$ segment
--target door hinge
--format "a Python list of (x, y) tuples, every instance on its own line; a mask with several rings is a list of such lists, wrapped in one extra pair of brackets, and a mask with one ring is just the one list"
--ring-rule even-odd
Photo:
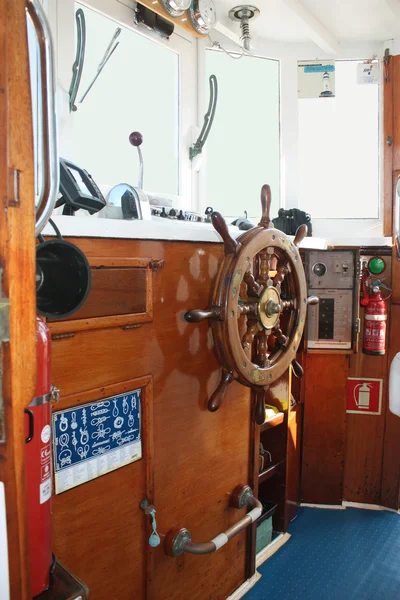
[(3, 369), (2, 346), (3, 342), (8, 342), (10, 338), (10, 304), (9, 299), (1, 296), (2, 270), (0, 268), (0, 443), (5, 442), (4, 412), (3, 383)]
[(355, 333), (358, 334), (361, 332), (361, 320), (358, 316), (355, 321)]
[(390, 80), (389, 75), (389, 66), (391, 57), (389, 48), (387, 48), (385, 49), (384, 58), (384, 62), (385, 74), (384, 79), (387, 84)]
[(149, 267), (152, 271), (156, 271), (163, 267), (164, 265), (164, 260), (162, 259), (158, 260), (151, 260), (149, 263)]
[(9, 193), (10, 195), (8, 201), (8, 207), (15, 207), (20, 205), (20, 177), (21, 171), (17, 169), (9, 169), (9, 176), (10, 180), (9, 185)]

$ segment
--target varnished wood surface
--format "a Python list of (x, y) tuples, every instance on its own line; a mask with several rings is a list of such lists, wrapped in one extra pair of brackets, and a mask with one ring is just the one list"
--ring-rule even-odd
[[(349, 356), (349, 377), (367, 377), (379, 379), (383, 379), (382, 410), (381, 415), (347, 414), (344, 483), (343, 498), (347, 501), (376, 504), (381, 504), (381, 486), (385, 423), (385, 416), (388, 399), (388, 352), (383, 356), (370, 356), (362, 353), (365, 308), (360, 307), (361, 329), (359, 348), (359, 354)], [(387, 267), (380, 277), (384, 278), (384, 283), (391, 288), (391, 256), (383, 256)], [(391, 319), (389, 318), (387, 324), (387, 334), (386, 347), (389, 348), (389, 332), (391, 325)], [(387, 306), (390, 317), (390, 301)], [(370, 256), (365, 256), (365, 260), (369, 260)], [(383, 291), (384, 296), (388, 293)]]
[(344, 451), (346, 424), (346, 389), (348, 373), (348, 361), (347, 356), (339, 355), (307, 354), (305, 368), (304, 432), (303, 444), (302, 479), (302, 494), (304, 502), (324, 504), (339, 504), (343, 497), (343, 477)]
[[(30, 89), (27, 48), (25, 5), (24, 0), (0, 0), (0, 132), (0, 266), (4, 268), (3, 295), (10, 297), (10, 343), (4, 345), (3, 370), (5, 377), (4, 386), (6, 444), (0, 444), (0, 480), (5, 483), (11, 600), (30, 600), (28, 532), (26, 518), (24, 420), (23, 410), (30, 402), (35, 392), (36, 362), (35, 335), (35, 288), (34, 193)], [(18, 171), (19, 189), (14, 189), (14, 172)]]
[(153, 316), (153, 272), (157, 272), (159, 268), (152, 270), (154, 262), (162, 268), (162, 261), (157, 260), (153, 262), (145, 258), (121, 257), (107, 257), (89, 256), (89, 262), (91, 269), (91, 287), (87, 297), (82, 307), (70, 316), (63, 319), (49, 319), (49, 326), (52, 334), (56, 335), (92, 329), (102, 329), (119, 326), (129, 327), (151, 321)]
[(384, 78), (383, 97), (383, 141), (383, 194), (384, 198), (383, 213), (383, 222), (384, 236), (392, 236), (392, 205), (393, 189), (392, 184), (393, 162), (393, 147), (385, 143), (389, 136), (394, 136), (394, 97), (393, 99), (394, 83), (393, 79), (394, 71), (394, 58), (397, 62), (397, 57), (391, 56), (387, 71), (388, 77), (387, 82)]
[[(154, 493), (153, 468), (153, 425), (152, 414), (153, 400), (151, 375), (128, 380), (64, 397), (57, 409), (80, 405), (139, 388), (143, 389), (141, 406), (142, 418), (143, 458), (118, 470), (87, 483), (73, 490), (54, 497), (53, 510), (57, 517), (54, 521), (54, 536), (57, 541), (57, 556), (67, 556), (69, 570), (75, 573), (79, 573), (83, 563), (87, 563), (85, 575), (82, 579), (89, 587), (92, 597), (96, 597), (96, 587), (90, 583), (99, 577), (99, 573), (109, 572), (112, 578), (111, 582), (102, 574), (101, 579), (109, 594), (114, 593), (115, 597), (128, 598), (140, 598), (146, 585), (147, 562), (151, 562), (152, 557), (147, 550), (147, 539), (150, 534), (149, 521), (140, 507), (141, 502), (145, 497), (152, 501)], [(118, 548), (123, 548), (124, 556), (123, 560), (118, 552), (109, 552), (111, 536), (115, 536)], [(69, 495), (75, 490), (77, 501), (73, 507), (64, 502), (64, 497)], [(134, 577), (129, 577), (126, 571), (128, 563), (134, 567)], [(71, 541), (76, 535), (79, 539), (71, 553)], [(93, 560), (88, 561), (88, 553), (92, 555)], [(95, 540), (98, 540), (98, 545), (91, 547)]]
[(168, 14), (162, 6), (158, 0), (141, 0), (140, 4), (145, 6), (154, 12), (171, 22), (177, 27), (183, 29), (196, 37), (201, 38), (205, 36), (196, 32), (193, 27), (189, 19), (187, 10), (181, 17), (175, 18)]
[(224, 599), (245, 580), (246, 532), (240, 535), (213, 555), (200, 557), (186, 555), (175, 559), (165, 556), (162, 545), (167, 531), (179, 522), (188, 528), (194, 541), (210, 539), (238, 520), (238, 511), (229, 507), (230, 494), (237, 485), (249, 482), (250, 454), (250, 391), (235, 382), (228, 388), (226, 400), (217, 414), (207, 411), (207, 401), (220, 378), (220, 370), (214, 354), (208, 323), (188, 324), (182, 316), (192, 306), (207, 306), (209, 289), (224, 251), (221, 245), (192, 243), (119, 240), (74, 240), (88, 256), (126, 256), (163, 258), (166, 266), (152, 275), (154, 289), (154, 320), (136, 329), (125, 330), (121, 328), (77, 332), (73, 338), (55, 340), (53, 344), (54, 382), (61, 390), (60, 408), (71, 405), (66, 396), (102, 387), (151, 373), (153, 377), (154, 497), (161, 546), (152, 551), (153, 568), (148, 572), (146, 592), (143, 574), (143, 562), (133, 560), (133, 545), (138, 543), (149, 552), (142, 516), (137, 508), (144, 493), (144, 475), (141, 461), (57, 496), (54, 500), (54, 547), (61, 561), (73, 570), (90, 587), (90, 600), (108, 600), (111, 596), (123, 600), (150, 598), (154, 600), (184, 600)]
[(287, 455), (286, 475), (285, 524), (286, 531), (291, 521), (295, 517), (300, 498), (300, 471), (301, 449), (301, 428), (302, 404), (297, 404), (289, 410), (288, 422)]

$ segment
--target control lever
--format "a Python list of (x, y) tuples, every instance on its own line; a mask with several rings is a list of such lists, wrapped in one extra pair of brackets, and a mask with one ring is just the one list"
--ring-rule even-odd
[(139, 168), (138, 188), (142, 190), (143, 188), (144, 165), (142, 152), (140, 147), (143, 142), (143, 135), (139, 132), (135, 131), (130, 134), (129, 138), (129, 142), (130, 142), (132, 146), (136, 147), (138, 152), (140, 169)]

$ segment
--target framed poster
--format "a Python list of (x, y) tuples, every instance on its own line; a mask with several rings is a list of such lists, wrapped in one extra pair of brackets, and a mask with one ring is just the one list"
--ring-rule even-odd
[(141, 389), (136, 389), (124, 393), (54, 412), (53, 417), (53, 448), (55, 483), (55, 494), (60, 493), (138, 460), (142, 457), (141, 429)]
[(335, 97), (335, 61), (298, 61), (298, 98), (331, 98)]

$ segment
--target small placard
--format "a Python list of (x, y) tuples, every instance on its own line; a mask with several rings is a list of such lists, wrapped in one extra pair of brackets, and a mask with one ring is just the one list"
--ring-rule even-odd
[(298, 61), (298, 98), (330, 98), (335, 97), (335, 61)]
[(379, 64), (376, 60), (376, 62), (364, 63), (359, 63), (357, 69), (357, 80), (358, 84), (378, 84), (380, 76), (379, 69)]
[(382, 391), (383, 379), (365, 378), (348, 378), (347, 391), (347, 413), (374, 415), (381, 415)]
[(140, 421), (141, 415), (141, 388), (115, 396), (112, 396), (93, 403), (88, 403), (53, 413), (53, 447), (55, 482), (55, 494), (61, 493), (142, 458), (141, 429)]

